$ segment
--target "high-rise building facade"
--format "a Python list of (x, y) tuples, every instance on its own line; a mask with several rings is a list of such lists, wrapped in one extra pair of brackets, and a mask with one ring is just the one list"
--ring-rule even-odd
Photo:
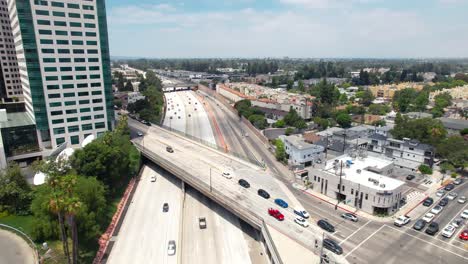
[(41, 147), (54, 148), (66, 142), (72, 147), (80, 144), (84, 138), (91, 134), (98, 136), (108, 130), (112, 129), (114, 117), (108, 39), (105, 6), (104, 0), (8, 0), (8, 7), (17, 55), (25, 103), (27, 111), (35, 121)]
[(14, 40), (8, 11), (7, 0), (0, 0), (0, 98), (5, 102), (22, 100), (22, 89), (18, 65)]

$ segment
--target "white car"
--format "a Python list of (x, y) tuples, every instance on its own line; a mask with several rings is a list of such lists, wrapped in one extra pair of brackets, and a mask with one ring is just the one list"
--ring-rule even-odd
[(222, 175), (224, 177), (227, 179), (232, 179), (232, 170), (227, 170), (223, 172)]
[(466, 196), (462, 196), (458, 199), (458, 203), (463, 204), (467, 201), (467, 200)]
[(428, 213), (421, 219), (423, 220), (427, 223), (431, 222), (434, 218), (435, 216), (435, 214), (429, 213)]
[(464, 210), (461, 214), (460, 216), (464, 219), (468, 219), (468, 210)]
[(175, 255), (176, 251), (176, 245), (174, 240), (170, 240), (168, 243), (168, 255), (172, 256)]
[(153, 175), (151, 177), (151, 182), (156, 182), (156, 177), (157, 176)]
[(452, 237), (456, 230), (456, 228), (455, 227), (451, 225), (447, 225), (443, 230), (442, 232), (442, 236), (443, 236), (447, 238), (448, 238)]
[(436, 192), (436, 196), (441, 197), (445, 194), (445, 191), (442, 189)]
[(453, 200), (459, 195), (455, 192), (452, 192), (448, 194), (447, 197), (449, 200)]
[(298, 217), (294, 219), (294, 223), (295, 222), (299, 225), (306, 228), (309, 226), (309, 223), (304, 219), (300, 217)]
[(443, 209), (445, 207), (439, 206), (441, 205), (436, 205), (436, 206), (432, 208), (431, 213), (435, 214), (436, 215), (440, 213)]
[(139, 131), (137, 133), (138, 137), (142, 137), (143, 135), (143, 133)]
[(299, 217), (304, 218), (306, 219), (310, 217), (309, 213), (303, 209), (301, 208), (295, 208), (294, 211), (295, 214), (301, 216)]
[(400, 227), (409, 223), (411, 219), (410, 218), (410, 217), (403, 215), (399, 216), (394, 222), (394, 225)]

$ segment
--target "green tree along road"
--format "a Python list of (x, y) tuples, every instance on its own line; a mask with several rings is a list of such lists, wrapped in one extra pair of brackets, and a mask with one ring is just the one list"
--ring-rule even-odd
[(29, 210), (29, 205), (31, 201), (32, 197), (31, 193), (31, 189), (24, 177), (21, 173), (21, 171), (18, 165), (14, 163), (10, 163), (5, 171), (0, 174), (0, 212), (7, 212), (13, 214), (27, 214)]
[[(18, 219), (17, 223), (5, 222), (16, 227), (24, 226), (24, 230), (33, 238), (36, 243), (47, 241), (51, 244), (56, 244), (55, 241), (61, 241), (61, 249), (57, 248), (55, 254), (59, 254), (60, 263), (91, 263), (98, 247), (97, 240), (107, 227), (115, 211), (115, 201), (119, 200), (130, 178), (137, 174), (140, 164), (140, 158), (139, 153), (131, 144), (125, 116), (122, 116), (114, 132), (109, 132), (89, 144), (85, 148), (76, 151), (69, 160), (53, 160), (39, 162), (33, 166), (38, 171), (44, 172), (47, 176), (45, 184), (31, 188), (25, 182), (16, 165), (10, 165), (6, 173), (0, 176), (0, 192), (1, 206), (0, 223), (5, 219)], [(8, 179), (9, 184), (4, 185), (1, 181)], [(19, 198), (13, 203), (12, 197)], [(16, 215), (27, 215), (22, 218)], [(30, 194), (29, 198), (23, 194)], [(11, 214), (5, 217), (5, 213)]]
[(278, 161), (284, 162), (286, 159), (286, 155), (284, 143), (279, 139), (276, 139), (275, 144), (276, 149), (275, 150), (275, 156)]
[(128, 105), (128, 111), (135, 114), (139, 115), (141, 119), (154, 123), (159, 123), (161, 119), (163, 110), (164, 100), (164, 96), (162, 90), (162, 85), (161, 80), (157, 77), (153, 71), (148, 71), (146, 74), (146, 78), (141, 77), (140, 82), (139, 89), (145, 97), (145, 99), (137, 101)]

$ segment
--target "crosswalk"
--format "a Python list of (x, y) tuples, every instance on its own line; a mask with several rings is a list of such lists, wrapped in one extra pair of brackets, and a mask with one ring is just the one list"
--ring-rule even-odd
[(419, 201), (418, 202), (425, 198), (426, 195), (422, 192), (414, 190), (409, 193), (408, 193), (406, 197), (407, 197), (407, 203), (410, 204), (415, 201)]

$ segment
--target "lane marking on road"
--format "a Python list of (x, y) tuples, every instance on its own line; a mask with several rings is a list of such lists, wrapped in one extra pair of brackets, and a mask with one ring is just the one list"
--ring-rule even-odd
[(365, 223), (365, 224), (360, 227), (347, 237), (339, 243), (339, 245), (343, 244), (345, 242), (351, 237), (358, 232), (368, 224), (373, 221), (369, 220)]
[[(412, 237), (429, 244), (443, 250), (453, 254), (464, 259), (467, 259), (468, 261), (468, 257), (466, 257), (450, 250), (434, 243), (418, 237), (409, 233), (403, 231), (399, 229), (393, 227), (391, 226), (385, 225), (382, 227), (387, 227), (394, 230)], [(445, 243), (446, 244), (451, 245), (441, 240), (437, 239), (438, 240)], [(467, 250), (461, 249), (465, 251)], [(452, 244), (451, 246), (453, 246)]]
[(387, 225), (384, 225), (382, 226), (378, 229), (375, 231), (369, 236), (360, 243), (344, 256), (346, 258), (351, 254), (357, 249), (361, 246), (367, 241), (371, 238), (383, 228)]

